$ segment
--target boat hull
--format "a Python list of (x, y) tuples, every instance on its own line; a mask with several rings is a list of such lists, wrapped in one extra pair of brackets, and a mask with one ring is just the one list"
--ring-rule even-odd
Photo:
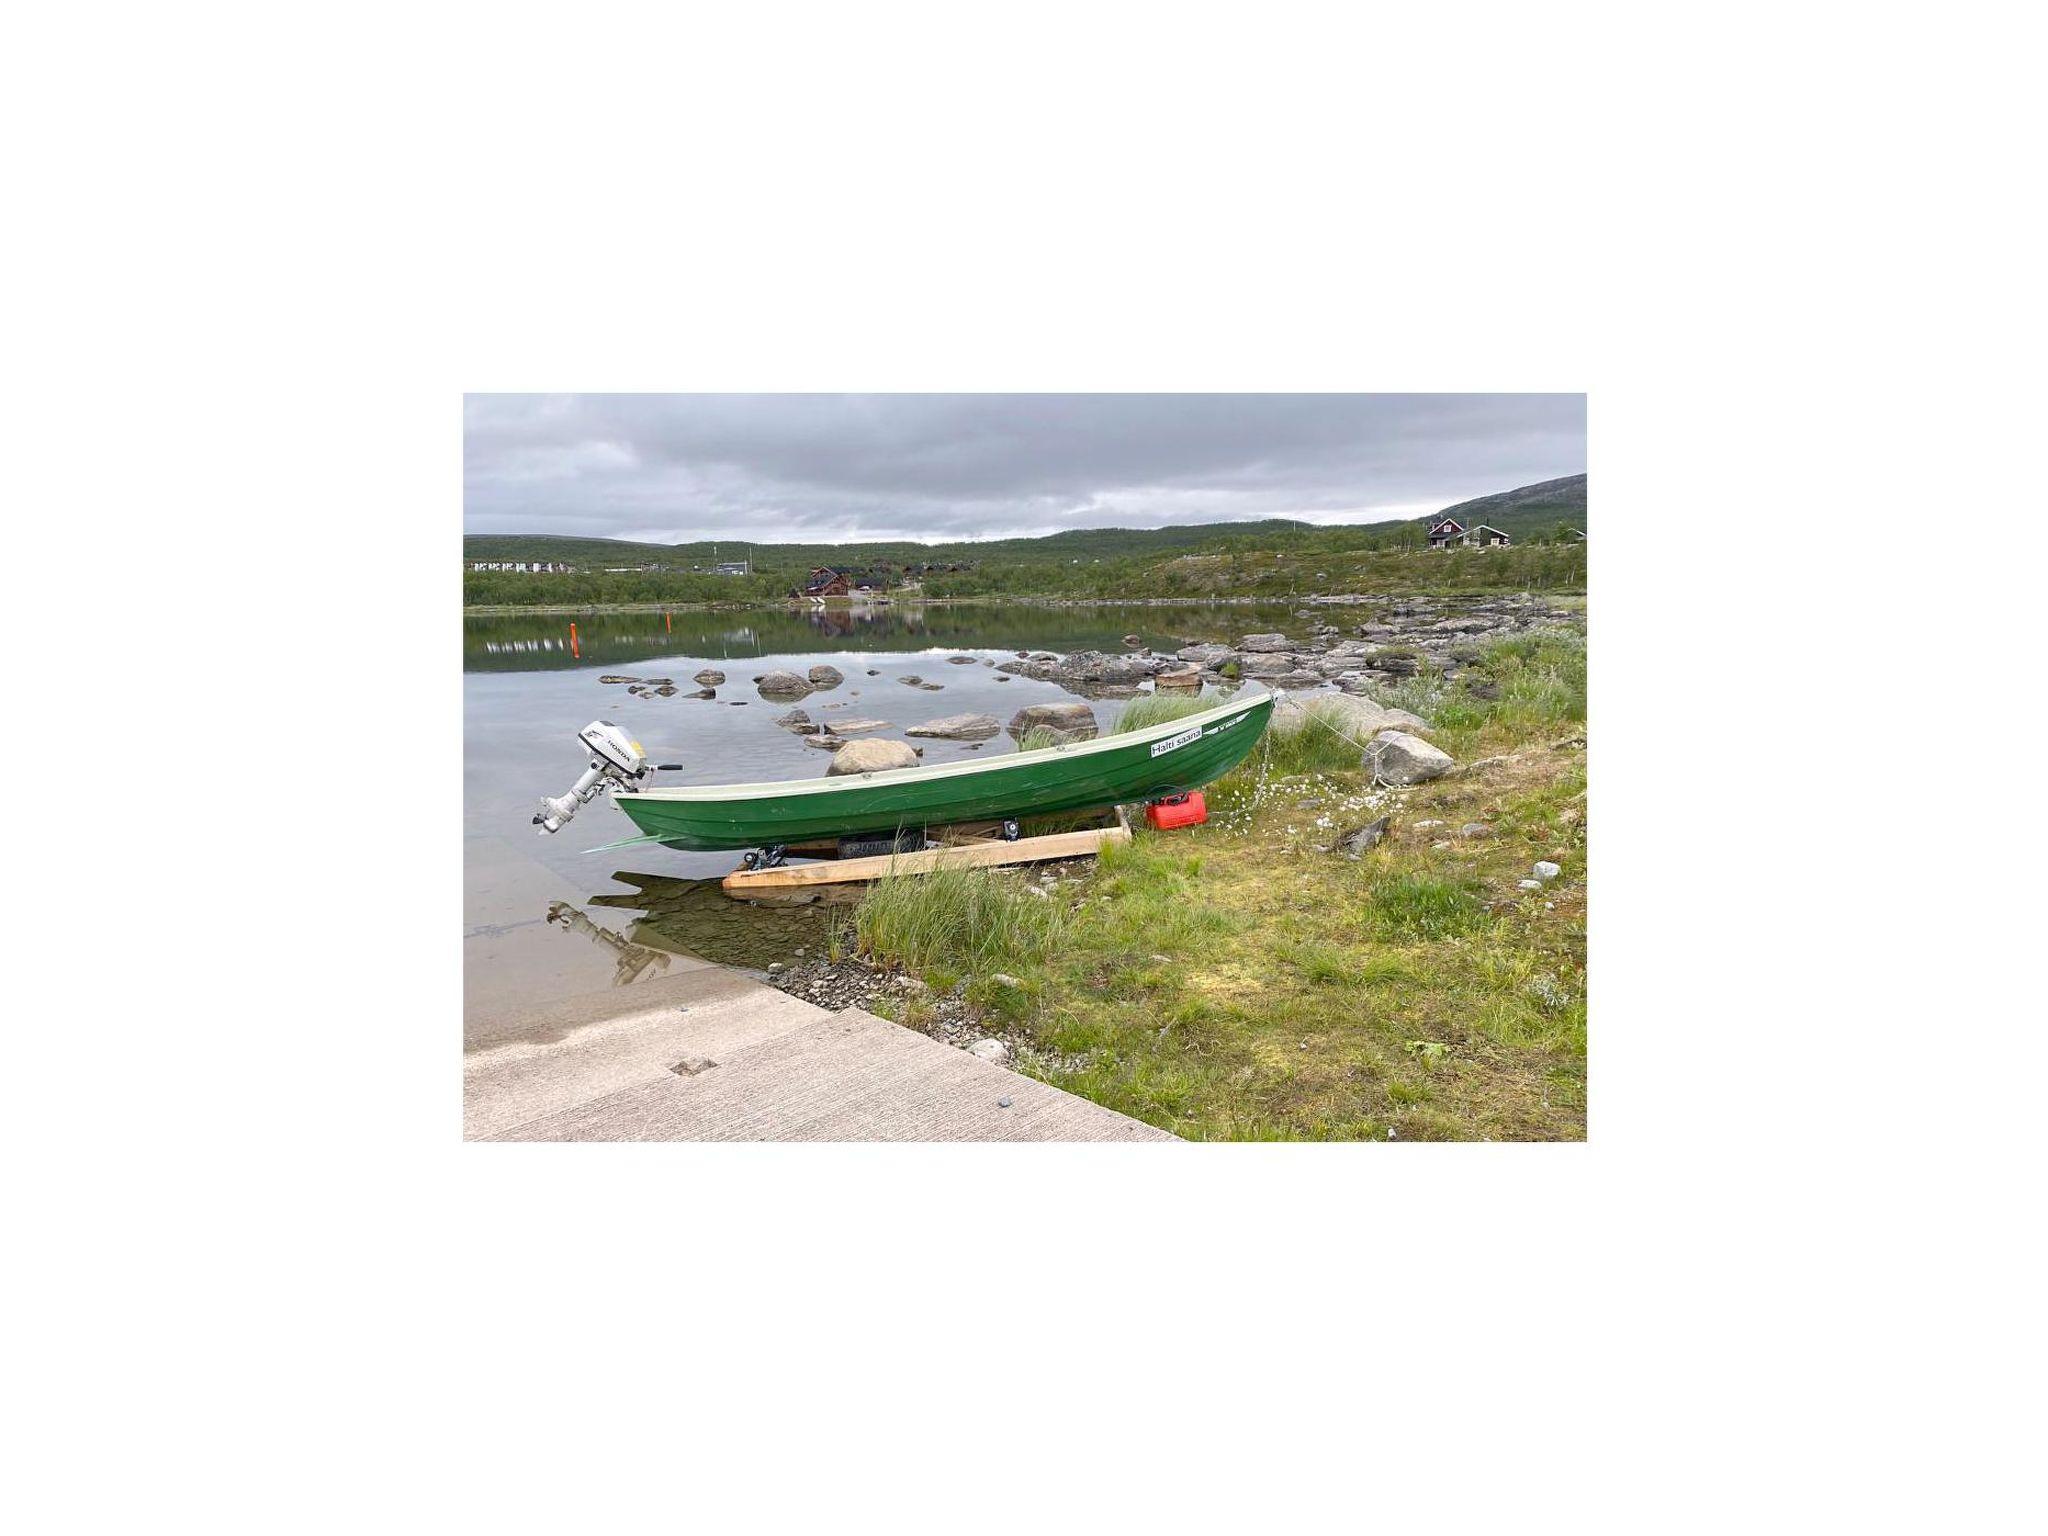
[(766, 847), (969, 821), (1030, 817), (1158, 798), (1200, 787), (1229, 771), (1251, 751), (1268, 724), (1274, 695), (1264, 694), (1143, 730), (981, 761), (764, 785), (708, 786), (621, 793), (614, 799), (642, 832), (678, 849), (706, 850)]

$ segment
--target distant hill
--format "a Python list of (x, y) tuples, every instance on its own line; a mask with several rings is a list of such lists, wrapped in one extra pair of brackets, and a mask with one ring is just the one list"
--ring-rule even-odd
[[(757, 570), (798, 571), (822, 565), (860, 567), (887, 562), (1006, 561), (1054, 562), (1120, 558), (1132, 555), (1169, 552), (1229, 539), (1296, 537), (1314, 530), (1312, 525), (1285, 518), (1254, 521), (1174, 526), (1152, 529), (1087, 529), (1027, 538), (925, 543), (906, 541), (826, 544), (754, 543), (751, 548)], [(463, 545), (464, 559), (492, 561), (551, 560), (598, 568), (655, 562), (673, 570), (745, 558), (750, 545), (738, 540), (701, 541), (674, 545), (553, 535), (465, 535)]]
[(1363, 525), (1316, 525), (1285, 518), (1144, 529), (1099, 528), (993, 541), (814, 543), (755, 543), (727, 540), (666, 544), (553, 535), (466, 534), (462, 550), (466, 561), (565, 561), (586, 570), (657, 564), (669, 571), (707, 570), (719, 560), (740, 560), (751, 551), (757, 573), (789, 577), (820, 565), (860, 569), (885, 563), (970, 562), (976, 565), (1067, 565), (1176, 554), (1191, 550), (1291, 546), (1306, 541), (1320, 546), (1357, 548), (1366, 543), (1394, 546), (1421, 542), (1415, 530), (1449, 514), (1469, 527), (1484, 522), (1520, 538), (1551, 534), (1560, 521), (1582, 530), (1586, 525), (1586, 475), (1579, 474), (1461, 502), (1428, 518)]
[(1580, 474), (1537, 483), (1459, 503), (1423, 520), (1425, 524), (1450, 516), (1468, 528), (1484, 522), (1517, 538), (1550, 533), (1560, 521), (1582, 531), (1586, 529), (1587, 499), (1587, 474)]

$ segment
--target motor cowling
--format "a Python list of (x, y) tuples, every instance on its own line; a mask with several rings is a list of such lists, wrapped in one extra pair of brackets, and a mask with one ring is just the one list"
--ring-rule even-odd
[(635, 788), (654, 771), (641, 745), (615, 724), (600, 720), (591, 722), (578, 733), (578, 740), (589, 756), (588, 767), (564, 796), (544, 797), (531, 821), (546, 834), (554, 833), (573, 818), (579, 808), (612, 787)]

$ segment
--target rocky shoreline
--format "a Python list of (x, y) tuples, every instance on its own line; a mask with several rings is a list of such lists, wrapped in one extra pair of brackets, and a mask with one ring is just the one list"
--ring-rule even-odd
[[(1319, 606), (1297, 609), (1294, 617), (1308, 621), (1305, 640), (1275, 632), (1242, 636), (1236, 644), (1190, 643), (1170, 655), (1136, 648), (1123, 653), (1033, 651), (998, 666), (997, 671), (1055, 683), (1087, 698), (1134, 697), (1148, 683), (1169, 689), (1255, 680), (1291, 690), (1333, 685), (1347, 693), (1363, 693), (1413, 677), (1426, 666), (1450, 679), (1475, 659), (1486, 644), (1528, 630), (1567, 621), (1575, 615), (1531, 594), (1381, 599), (1362, 597), (1310, 599)], [(1377, 607), (1373, 619), (1345, 626), (1330, 621), (1330, 611), (1369, 603)]]
[[(1021, 651), (1003, 663), (958, 653), (945, 659), (952, 664), (993, 666), (999, 678), (1018, 676), (1054, 683), (1083, 699), (1124, 699), (1149, 690), (1196, 693), (1206, 686), (1228, 691), (1250, 680), (1293, 692), (1330, 688), (1365, 701), (1424, 672), (1452, 681), (1493, 641), (1544, 627), (1584, 621), (1582, 615), (1527, 594), (1389, 598), (1353, 597), (1317, 599), (1295, 611), (1297, 639), (1279, 631), (1243, 635), (1234, 643), (1190, 642), (1169, 653), (1151, 650), (1132, 634), (1124, 651)], [(906, 737), (959, 741), (971, 752), (1001, 731), (1020, 741), (1038, 727), (1044, 740), (1056, 743), (1093, 738), (1101, 728), (1089, 704), (1072, 702), (1025, 705), (1003, 727), (992, 714), (955, 714), (902, 728)], [(816, 721), (803, 709), (790, 709), (775, 722), (835, 755), (827, 773), (841, 775), (915, 766), (924, 749), (868, 733), (896, 729), (883, 719)], [(837, 668), (820, 664), (802, 674), (774, 669), (751, 679), (760, 698), (782, 704), (838, 689), (847, 679)], [(1421, 761), (1433, 750), (1418, 742), (1415, 763), (1399, 767), (1390, 754), (1384, 771), (1392, 783), (1443, 773), (1449, 763)], [(624, 685), (634, 695), (668, 697), (678, 692), (672, 679), (605, 674), (599, 682)], [(1350, 722), (1365, 731), (1409, 731), (1424, 724), (1406, 711), (1378, 709), (1374, 718)], [(707, 668), (692, 679), (703, 686), (684, 697), (713, 700), (726, 674)], [(937, 691), (945, 686), (910, 672), (895, 679), (915, 689)], [(1352, 619), (1355, 608), (1370, 604), (1372, 614), (1361, 622), (1339, 624), (1332, 617)], [(846, 708), (844, 701), (821, 706), (827, 710)]]

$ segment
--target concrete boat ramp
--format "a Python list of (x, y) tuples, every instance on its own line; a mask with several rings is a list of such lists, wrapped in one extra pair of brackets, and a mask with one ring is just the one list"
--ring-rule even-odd
[(468, 1027), (464, 1065), (465, 1140), (521, 1141), (1173, 1141), (1169, 1134), (860, 1010), (828, 1011), (723, 967), (691, 959), (680, 974), (528, 1006), (502, 1008)]

